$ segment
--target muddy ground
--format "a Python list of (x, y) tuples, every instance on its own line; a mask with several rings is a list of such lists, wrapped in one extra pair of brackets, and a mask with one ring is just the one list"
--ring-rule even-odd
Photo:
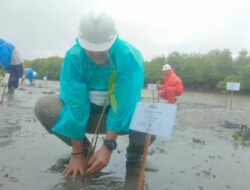
[[(186, 92), (183, 96), (178, 98), (178, 106), (175, 125), (171, 139), (167, 140), (160, 138), (150, 147), (149, 160), (159, 167), (159, 172), (146, 172), (144, 190), (250, 190), (250, 147), (248, 141), (235, 141), (232, 136), (235, 132), (240, 131), (241, 122), (250, 127), (250, 96), (240, 96), (235, 93), (233, 100), (232, 110), (230, 110), (230, 97), (223, 94), (217, 94), (190, 92)], [(126, 136), (119, 137), (117, 150), (113, 154), (109, 165), (97, 176), (89, 177), (84, 180), (80, 178), (73, 179), (62, 176), (63, 165), (60, 160), (68, 157), (71, 150), (53, 135), (48, 134), (35, 117), (33, 111), (34, 104), (39, 97), (59, 93), (58, 82), (48, 82), (46, 88), (42, 88), (44, 83), (37, 81), (37, 88), (26, 85), (22, 86), (17, 90), (14, 98), (5, 98), (3, 105), (0, 105), (0, 189), (7, 190), (101, 190), (136, 190), (138, 169), (126, 167), (125, 162), (126, 148), (128, 140)], [(145, 90), (143, 96), (145, 101), (150, 93)], [(0, 86), (0, 93), (4, 89)], [(102, 140), (100, 138), (99, 146)]]

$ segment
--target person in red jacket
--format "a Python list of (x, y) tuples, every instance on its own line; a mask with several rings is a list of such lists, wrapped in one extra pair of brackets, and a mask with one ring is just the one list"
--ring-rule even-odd
[(175, 103), (176, 101), (176, 96), (180, 96), (183, 92), (183, 85), (181, 79), (176, 75), (174, 71), (169, 64), (165, 64), (162, 68), (163, 74), (163, 78), (164, 84), (162, 85), (160, 85), (160, 92), (159, 94), (160, 96), (168, 101), (168, 103)]

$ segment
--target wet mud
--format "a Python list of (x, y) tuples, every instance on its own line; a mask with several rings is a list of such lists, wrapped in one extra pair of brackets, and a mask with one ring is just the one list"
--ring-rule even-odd
[[(178, 106), (174, 129), (171, 140), (158, 137), (154, 144), (150, 147), (148, 159), (159, 168), (158, 172), (145, 172), (144, 190), (231, 190), (250, 190), (250, 185), (250, 145), (246, 138), (244, 143), (235, 137), (236, 132), (241, 138), (243, 124), (250, 127), (250, 97), (235, 94), (233, 98), (232, 110), (230, 110), (230, 96), (220, 94), (189, 92), (178, 98)], [(65, 167), (71, 149), (53, 135), (47, 133), (34, 116), (33, 109), (35, 103), (39, 97), (58, 94), (59, 87), (57, 82), (47, 82), (45, 89), (42, 82), (37, 81), (37, 88), (25, 85), (16, 90), (15, 97), (5, 97), (4, 103), (0, 107), (0, 189), (7, 190), (93, 190), (135, 190), (139, 173), (138, 168), (126, 165), (126, 148), (128, 141), (128, 136), (122, 136), (118, 138), (118, 148), (114, 151), (110, 163), (102, 172), (95, 176), (88, 176), (84, 179), (79, 177), (74, 179), (63, 176), (62, 172)], [(151, 93), (145, 90), (143, 94), (143, 101), (149, 101)], [(98, 146), (102, 145), (102, 135), (98, 142)], [(4, 89), (0, 86), (0, 92)]]

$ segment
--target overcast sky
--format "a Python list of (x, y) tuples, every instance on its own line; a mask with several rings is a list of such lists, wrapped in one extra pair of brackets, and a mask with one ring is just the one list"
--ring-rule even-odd
[(68, 48), (74, 43), (76, 37), (79, 21), (83, 12), (88, 8), (97, 6), (108, 10), (115, 18), (120, 38), (125, 39), (139, 49), (147, 60), (159, 55), (167, 55), (173, 51), (177, 51), (186, 53), (197, 52), (204, 53), (214, 49), (218, 49), (229, 48), (234, 55), (243, 48), (250, 50), (250, 0), (122, 0), (17, 0), (0, 0), (0, 37), (15, 44), (24, 59), (31, 59), (58, 55), (63, 57)]

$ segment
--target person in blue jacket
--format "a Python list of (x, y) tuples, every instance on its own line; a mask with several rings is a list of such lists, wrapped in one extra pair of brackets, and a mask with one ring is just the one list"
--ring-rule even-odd
[(8, 83), (8, 94), (14, 94), (14, 90), (19, 87), (19, 78), (21, 78), (23, 72), (22, 65), (22, 61), (19, 53), (14, 45), (0, 38), (0, 67), (7, 71), (7, 73), (10, 73), (10, 75)]
[(23, 80), (22, 78), (22, 83), (24, 83), (24, 80), (27, 79), (29, 80), (30, 84), (30, 85), (34, 85), (34, 82), (37, 76), (37, 72), (35, 71), (31, 68), (25, 68), (24, 71)]
[[(103, 169), (109, 162), (112, 152), (117, 146), (116, 141), (118, 134), (129, 133), (129, 144), (127, 148), (127, 159), (128, 163), (140, 162), (145, 141), (145, 134), (130, 130), (129, 127), (136, 105), (140, 98), (144, 80), (144, 63), (142, 55), (137, 49), (127, 42), (119, 38), (117, 32), (114, 21), (110, 15), (103, 11), (92, 11), (86, 13), (82, 18), (80, 24), (78, 37), (75, 44), (70, 48), (66, 54), (62, 68), (60, 78), (60, 98), (56, 96), (43, 97), (39, 99), (34, 108), (36, 116), (48, 131), (55, 134), (66, 143), (72, 146), (72, 152), (69, 164), (64, 171), (65, 175), (70, 175), (75, 176), (79, 174), (83, 175), (86, 172), (90, 174), (95, 174)], [(93, 133), (96, 127), (103, 108), (106, 104), (108, 108), (101, 124), (102, 127), (101, 132), (105, 132), (105, 138), (102, 146), (93, 155), (86, 166), (86, 150), (89, 146), (89, 142), (84, 133)]]

